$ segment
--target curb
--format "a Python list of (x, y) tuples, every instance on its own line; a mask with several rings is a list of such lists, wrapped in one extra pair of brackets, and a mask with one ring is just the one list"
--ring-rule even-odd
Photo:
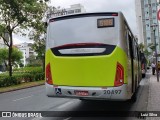
[(24, 89), (35, 87), (45, 85), (43, 82), (42, 84), (34, 85), (21, 88), (19, 88), (11, 90), (0, 92), (0, 94), (10, 92), (19, 90)]
[[(150, 111), (150, 107), (151, 103), (150, 104), (151, 100), (151, 77), (150, 75), (149, 82), (149, 87), (148, 100), (147, 107), (147, 111)], [(151, 120), (151, 117), (146, 117), (146, 120)]]

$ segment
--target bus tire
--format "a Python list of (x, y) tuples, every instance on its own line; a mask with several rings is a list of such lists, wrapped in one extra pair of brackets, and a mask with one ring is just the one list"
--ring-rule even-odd
[(137, 96), (136, 91), (132, 96), (130, 100), (131, 103), (135, 103), (137, 100)]

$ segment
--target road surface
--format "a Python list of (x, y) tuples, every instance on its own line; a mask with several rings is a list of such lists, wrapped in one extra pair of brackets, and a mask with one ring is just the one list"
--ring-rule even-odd
[[(24, 89), (20, 90), (6, 93), (0, 94), (0, 111), (57, 111), (61, 111), (62, 113), (67, 111), (73, 111), (73, 115), (75, 111), (82, 111), (78, 113), (81, 114), (85, 114), (85, 111), (89, 112), (91, 111), (99, 111), (97, 112), (103, 111), (145, 111), (147, 110), (148, 100), (149, 84), (149, 80), (150, 74), (147, 74), (146, 78), (141, 81), (139, 89), (137, 95), (138, 99), (135, 103), (125, 102), (119, 102), (113, 101), (115, 102), (105, 101), (83, 101), (75, 99), (57, 98), (50, 98), (45, 95), (45, 85), (26, 89)], [(131, 117), (123, 117), (119, 118), (109, 117), (99, 117), (101, 116), (93, 117), (74, 117), (71, 112), (71, 116), (62, 116), (35, 118), (23, 118), (25, 120), (104, 120), (118, 120), (128, 120), (132, 119), (135, 120), (139, 118)], [(14, 120), (21, 120), (22, 118), (3, 118), (3, 120), (9, 120), (7, 119)], [(95, 116), (96, 112), (93, 112)]]

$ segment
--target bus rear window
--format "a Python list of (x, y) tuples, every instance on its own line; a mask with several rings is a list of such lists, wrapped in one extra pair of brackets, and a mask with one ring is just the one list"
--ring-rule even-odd
[(67, 19), (61, 18), (61, 20), (55, 20), (54, 22), (50, 22), (49, 25), (47, 33), (48, 34), (47, 41), (47, 47), (51, 48), (68, 44), (85, 43), (99, 43), (111, 45), (117, 45), (118, 43), (118, 27), (117, 23), (118, 19), (117, 17), (109, 16), (90, 16), (88, 17), (78, 17)]

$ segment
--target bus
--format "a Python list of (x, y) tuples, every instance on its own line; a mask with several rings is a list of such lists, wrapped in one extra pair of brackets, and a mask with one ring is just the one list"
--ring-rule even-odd
[(46, 42), (45, 65), (45, 77), (46, 95), (49, 97), (72, 98), (83, 100), (110, 100), (123, 101), (127, 100), (136, 101), (136, 92), (140, 82), (141, 78), (141, 71), (140, 54), (137, 42), (129, 27), (125, 18), (122, 12), (98, 12), (96, 13), (84, 13), (71, 15), (67, 15), (59, 17), (54, 18), (50, 18), (47, 23), (47, 37)]

